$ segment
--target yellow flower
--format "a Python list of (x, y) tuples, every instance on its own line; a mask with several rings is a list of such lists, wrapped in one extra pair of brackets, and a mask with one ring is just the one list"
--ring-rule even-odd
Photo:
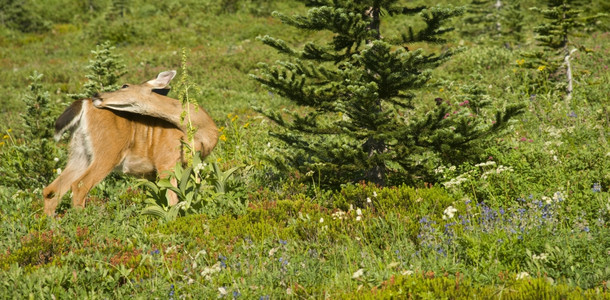
[(4, 142), (0, 142), (0, 146), (3, 146), (5, 143)]
[(12, 129), (8, 129), (7, 132), (10, 133), (12, 132)]
[(4, 140), (9, 139), (9, 135), (7, 134), (6, 133), (3, 137), (3, 139), (6, 139)]
[(232, 118), (233, 114), (232, 113), (228, 113), (230, 114), (227, 114), (227, 118), (230, 118), (228, 119)]
[(525, 62), (525, 60), (524, 59), (520, 59), (515, 62), (520, 66), (524, 64)]
[(513, 72), (516, 73), (517, 71), (517, 69), (515, 68), (513, 68)]
[(223, 133), (219, 138), (220, 140), (225, 141), (228, 139), (226, 137)]
[(537, 69), (539, 70), (537, 71), (542, 71), (547, 67), (543, 65), (541, 67), (540, 65)]
[(440, 92), (444, 92), (444, 88), (440, 88), (439, 91)]
[(231, 120), (231, 122), (233, 122), (238, 119), (238, 117), (236, 114)]
[(243, 128), (247, 128), (248, 127), (250, 123), (247, 123), (243, 125)]
[(223, 126), (222, 125), (219, 129), (219, 133), (220, 132), (224, 131), (225, 127)]
[(217, 160), (217, 162), (221, 162), (222, 158), (217, 158), (216, 162)]

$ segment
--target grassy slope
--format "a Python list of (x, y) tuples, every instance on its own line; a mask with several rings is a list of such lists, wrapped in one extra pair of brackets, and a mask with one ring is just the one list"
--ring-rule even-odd
[[(436, 72), (439, 80), (422, 94), (422, 100), (439, 96), (451, 99), (456, 85), (470, 82), (469, 74), (481, 74), (479, 81), (500, 107), (506, 101), (527, 100), (529, 110), (489, 152), (499, 163), (513, 167), (513, 172), (486, 180), (471, 180), (463, 189), (416, 189), (405, 187), (383, 190), (368, 186), (352, 186), (335, 193), (317, 191), (312, 186), (292, 181), (266, 182), (260, 155), (274, 153), (276, 143), (265, 135), (270, 125), (252, 113), (251, 105), (286, 105), (246, 77), (260, 61), (272, 62), (279, 56), (255, 40), (257, 35), (269, 34), (297, 44), (313, 37), (295, 31), (266, 16), (254, 16), (248, 13), (220, 14), (193, 9), (173, 7), (164, 14), (148, 14), (140, 10), (132, 11), (136, 35), (116, 47), (127, 65), (126, 82), (140, 82), (165, 69), (179, 69), (181, 48), (187, 48), (190, 73), (203, 92), (195, 97), (226, 130), (227, 141), (221, 142), (210, 159), (220, 161), (224, 169), (241, 164), (257, 166), (238, 178), (248, 187), (250, 206), (245, 215), (211, 218), (195, 214), (164, 225), (141, 215), (142, 196), (122, 183), (109, 182), (91, 192), (91, 203), (83, 212), (69, 210), (55, 221), (41, 216), (38, 186), (29, 191), (2, 190), (0, 256), (0, 289), (17, 298), (30, 294), (36, 297), (112, 297), (133, 296), (137, 298), (169, 297), (206, 298), (218, 296), (252, 298), (314, 297), (369, 297), (410, 295), (417, 298), (491, 296), (526, 297), (523, 291), (534, 290), (558, 297), (607, 297), (609, 236), (607, 218), (609, 174), (603, 166), (608, 160), (608, 74), (610, 37), (606, 34), (584, 35), (581, 43), (596, 51), (588, 55), (581, 51), (574, 57), (575, 73), (579, 81), (574, 102), (566, 108), (558, 99), (539, 95), (536, 99), (520, 93), (515, 52), (465, 43), (471, 47)], [(63, 95), (80, 90), (91, 51), (99, 41), (91, 26), (55, 25), (50, 33), (23, 35), (5, 31), (0, 39), (0, 96), (3, 122), (0, 130), (14, 128), (18, 137), (18, 112), (29, 74), (36, 70), (44, 74), (44, 85), (52, 94), (59, 114), (67, 101)], [(445, 208), (451, 205), (458, 209), (453, 223), (443, 218)], [(526, 272), (538, 280), (514, 280), (519, 272)], [(566, 201), (545, 205), (558, 191)], [(292, 3), (281, 3), (276, 9), (286, 12), (294, 11)], [(591, 192), (592, 184), (601, 183), (602, 193)], [(532, 258), (543, 253), (550, 257), (542, 260)], [(451, 178), (469, 170), (457, 170)]]

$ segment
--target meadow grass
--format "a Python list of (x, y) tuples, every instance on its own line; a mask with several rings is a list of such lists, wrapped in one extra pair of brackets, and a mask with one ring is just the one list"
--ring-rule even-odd
[[(463, 86), (475, 83), (483, 88), (496, 109), (515, 102), (524, 102), (527, 109), (504, 134), (485, 145), (488, 158), (478, 163), (437, 167), (438, 185), (380, 187), (365, 183), (347, 183), (337, 190), (320, 189), (319, 174), (278, 171), (272, 163), (285, 149), (268, 134), (274, 125), (251, 109), (254, 105), (277, 109), (292, 108), (289, 103), (259, 86), (248, 74), (257, 72), (257, 62), (275, 62), (280, 56), (255, 38), (269, 33), (297, 46), (311, 39), (327, 39), (323, 34), (296, 31), (270, 16), (271, 9), (289, 13), (304, 12), (306, 8), (292, 1), (272, 3), (261, 1), (170, 1), (157, 7), (133, 0), (125, 18), (113, 19), (104, 8), (103, 1), (93, 14), (72, 15), (59, 8), (47, 32), (26, 34), (0, 26), (0, 104), (3, 167), (24, 163), (25, 157), (10, 156), (14, 148), (29, 146), (19, 114), (24, 112), (23, 96), (27, 94), (28, 78), (34, 71), (44, 74), (42, 85), (50, 94), (56, 117), (70, 101), (67, 94), (81, 92), (91, 49), (105, 40), (112, 39), (128, 70), (123, 81), (137, 83), (153, 78), (160, 71), (180, 68), (182, 49), (186, 49), (189, 78), (200, 90), (193, 98), (210, 113), (221, 131), (219, 143), (202, 168), (205, 190), (198, 210), (167, 221), (141, 214), (151, 203), (145, 189), (132, 178), (113, 174), (90, 192), (86, 209), (72, 210), (68, 196), (60, 205), (56, 219), (42, 214), (41, 185), (23, 189), (8, 185), (0, 187), (0, 288), (3, 298), (169, 298), (174, 299), (241, 298), (246, 299), (321, 298), (370, 299), (389, 298), (493, 298), (526, 299), (531, 298), (610, 299), (610, 161), (608, 96), (610, 92), (610, 34), (602, 31), (584, 32), (575, 40), (582, 46), (572, 59), (576, 83), (573, 100), (567, 103), (558, 91), (532, 94), (529, 84), (541, 71), (524, 69), (520, 52), (489, 42), (479, 45), (455, 34), (450, 44), (468, 46), (437, 70), (428, 86), (417, 93), (422, 114), (439, 96), (457, 107), (463, 102)], [(214, 162), (222, 170), (238, 169), (226, 181), (226, 193), (214, 189)], [(65, 168), (66, 141), (59, 142), (55, 168)], [(521, 50), (533, 48), (531, 34)], [(98, 25), (107, 23), (109, 30), (100, 31)]]

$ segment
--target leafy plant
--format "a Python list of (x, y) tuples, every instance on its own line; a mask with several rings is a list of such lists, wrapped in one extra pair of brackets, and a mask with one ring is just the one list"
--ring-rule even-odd
[[(224, 211), (223, 207), (229, 207), (233, 213), (243, 212), (247, 204), (242, 201), (229, 182), (235, 173), (241, 167), (235, 167), (223, 172), (215, 161), (210, 165), (202, 162), (200, 156), (196, 155), (193, 158), (193, 165), (184, 167), (179, 162), (170, 174), (154, 183), (147, 180), (141, 180), (140, 184), (146, 188), (148, 197), (144, 202), (150, 205), (142, 210), (142, 214), (155, 216), (166, 221), (173, 221), (179, 216), (191, 214), (203, 213), (214, 216)], [(178, 205), (169, 206), (168, 194), (171, 192), (176, 193), (179, 199)], [(172, 180), (177, 181), (177, 187), (172, 184)]]

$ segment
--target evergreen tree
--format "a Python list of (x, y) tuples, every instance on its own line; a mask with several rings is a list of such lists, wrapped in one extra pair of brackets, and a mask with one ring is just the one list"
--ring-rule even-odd
[[(290, 59), (273, 66), (262, 64), (260, 74), (253, 77), (271, 90), (300, 106), (298, 110), (283, 112), (258, 109), (280, 126), (281, 130), (271, 133), (291, 147), (284, 152), (288, 163), (304, 172), (316, 171), (324, 183), (335, 186), (344, 182), (364, 180), (383, 185), (388, 183), (411, 182), (431, 179), (429, 175), (434, 164), (447, 163), (460, 163), (479, 154), (470, 150), (473, 144), (503, 127), (510, 118), (521, 109), (513, 105), (504, 113), (498, 113), (495, 123), (487, 125), (465, 106), (459, 111), (442, 99), (429, 99), (417, 98), (415, 92), (426, 85), (433, 69), (450, 57), (454, 51), (449, 50), (438, 54), (425, 52), (421, 49), (410, 50), (409, 43), (444, 43), (443, 34), (453, 29), (444, 26), (445, 21), (462, 13), (458, 9), (438, 7), (406, 8), (391, 0), (378, 1), (346, 0), (342, 1), (306, 1), (312, 7), (305, 16), (289, 16), (274, 12), (285, 24), (308, 30), (330, 31), (333, 38), (326, 44), (307, 43), (302, 51), (290, 48), (284, 41), (267, 36), (260, 39), (265, 43), (288, 55)], [(421, 29), (406, 28), (400, 36), (384, 37), (381, 26), (382, 16), (402, 16), (416, 22), (416, 13), (426, 23)]]
[(535, 37), (542, 49), (541, 51), (524, 54), (529, 60), (525, 66), (532, 68), (538, 68), (538, 70), (546, 70), (543, 74), (548, 75), (547, 79), (557, 83), (560, 88), (565, 90), (567, 99), (571, 99), (572, 87), (572, 77), (570, 60), (570, 56), (573, 51), (576, 51), (577, 47), (569, 48), (573, 44), (571, 40), (571, 36), (576, 29), (584, 27), (588, 23), (595, 19), (599, 18), (601, 15), (586, 17), (581, 16), (582, 10), (576, 8), (583, 1), (571, 0), (546, 0), (547, 8), (541, 9), (537, 7), (531, 9), (538, 12), (544, 17), (545, 21), (534, 28)]
[(0, 153), (0, 185), (15, 186), (22, 190), (38, 187), (48, 183), (55, 176), (58, 154), (53, 142), (54, 124), (53, 111), (50, 104), (49, 93), (43, 90), (41, 82), (43, 75), (35, 72), (29, 78), (31, 82), (28, 93), (23, 98), (26, 110), (21, 116), (24, 130), (23, 137), (23, 143), (19, 144), (15, 143), (11, 144), (7, 150)]
[(502, 39), (505, 45), (509, 49), (513, 49), (517, 45), (523, 42), (524, 37), (523, 33), (524, 21), (524, 14), (523, 16), (520, 0), (510, 0), (505, 6), (501, 14), (502, 25), (501, 29)]
[(114, 53), (115, 47), (111, 46), (110, 42), (107, 41), (102, 44), (96, 46), (96, 50), (91, 51), (94, 57), (86, 68), (90, 73), (84, 76), (89, 80), (84, 85), (84, 92), (77, 94), (70, 94), (68, 96), (74, 99), (79, 99), (88, 98), (99, 92), (113, 91), (118, 89), (118, 79), (126, 73), (125, 66), (122, 62), (120, 56)]
[(499, 36), (501, 32), (500, 13), (500, 9), (502, 5), (501, 1), (495, 0), (472, 0), (466, 7), (466, 14), (462, 20), (461, 20), (464, 25), (462, 30), (462, 34), (480, 37), (495, 38)]

